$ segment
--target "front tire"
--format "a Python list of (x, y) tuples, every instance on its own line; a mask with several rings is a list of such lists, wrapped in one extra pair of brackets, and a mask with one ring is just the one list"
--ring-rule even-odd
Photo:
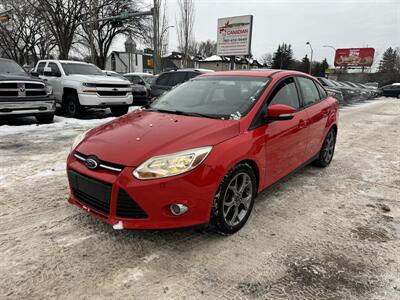
[(129, 107), (127, 106), (115, 106), (117, 107), (112, 107), (110, 108), (113, 115), (113, 116), (118, 117), (119, 117), (127, 113), (129, 109)]
[(43, 115), (37, 116), (35, 117), (38, 123), (41, 124), (48, 124), (53, 123), (54, 119), (54, 114), (49, 114), (51, 115)]
[(251, 213), (257, 192), (256, 177), (252, 168), (247, 164), (243, 163), (236, 166), (226, 175), (218, 190), (214, 200), (211, 217), (211, 223), (219, 233), (228, 235), (239, 231), (246, 223)]
[(67, 116), (68, 117), (74, 118), (78, 118), (83, 114), (84, 108), (80, 105), (79, 100), (77, 96), (70, 94), (72, 95), (67, 95), (63, 104), (64, 105), (65, 105), (64, 109)]
[(333, 157), (336, 143), (336, 130), (332, 127), (326, 136), (319, 154), (318, 158), (314, 161), (314, 165), (318, 167), (324, 168), (328, 166), (331, 162)]

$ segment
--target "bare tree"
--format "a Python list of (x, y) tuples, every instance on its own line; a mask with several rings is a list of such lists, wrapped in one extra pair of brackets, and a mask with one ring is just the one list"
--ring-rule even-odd
[(270, 53), (266, 53), (261, 57), (260, 61), (262, 64), (268, 68), (271, 68), (272, 66), (273, 59), (273, 55)]
[(194, 36), (193, 31), (195, 19), (194, 15), (195, 11), (194, 0), (179, 0), (178, 5), (179, 3), (179, 8), (177, 20), (176, 24), (176, 28), (178, 37), (178, 45), (179, 43), (178, 49), (183, 55), (183, 66), (188, 67), (190, 59), (189, 55), (191, 54), (189, 53), (191, 46), (193, 49)]
[(84, 22), (82, 29), (79, 33), (80, 38), (79, 43), (80, 43), (91, 51), (91, 61), (102, 69), (105, 67), (106, 59), (113, 42), (118, 35), (128, 35), (134, 39), (143, 40), (143, 37), (148, 25), (147, 18), (139, 17), (121, 21), (106, 21), (98, 23), (92, 21), (99, 19), (120, 14), (122, 11), (137, 12), (140, 10), (139, 1), (113, 0), (86, 0), (86, 10), (90, 12), (88, 15), (87, 20), (92, 22)]
[(217, 44), (216, 42), (211, 40), (206, 40), (208, 41), (203, 41), (199, 43), (198, 47), (198, 51), (197, 54), (202, 57), (205, 58), (209, 57), (216, 54), (217, 50)]
[(44, 38), (45, 32), (44, 25), (41, 19), (37, 15), (35, 9), (22, 0), (2, 0), (2, 6), (4, 9), (11, 10), (11, 19), (8, 23), (0, 25), (0, 48), (5, 56), (15, 60), (21, 64), (28, 64), (34, 62), (39, 58), (49, 53), (54, 45), (53, 41), (51, 37)]
[(76, 31), (85, 14), (85, 1), (79, 0), (25, 0), (35, 8), (40, 18), (44, 20), (46, 26), (54, 37), (59, 51), (59, 59), (68, 59), (70, 50), (73, 44)]

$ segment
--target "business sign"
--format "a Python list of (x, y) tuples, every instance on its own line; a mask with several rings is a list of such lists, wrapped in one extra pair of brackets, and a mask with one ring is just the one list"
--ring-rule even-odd
[(244, 56), (251, 55), (251, 43), (252, 35), (253, 15), (247, 15), (245, 16), (240, 16), (224, 18), (218, 19), (217, 44), (217, 55), (222, 56)]
[(344, 49), (337, 49), (335, 54), (335, 58), (334, 65), (338, 67), (368, 67), (372, 66), (375, 52), (374, 48), (348, 48)]

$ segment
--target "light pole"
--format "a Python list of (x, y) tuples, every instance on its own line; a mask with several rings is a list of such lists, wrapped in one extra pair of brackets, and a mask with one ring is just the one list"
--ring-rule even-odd
[(306, 45), (309, 45), (311, 51), (310, 58), (309, 74), (311, 74), (312, 69), (313, 53), (313, 49), (310, 42), (307, 42)]
[(330, 45), (323, 45), (322, 47), (330, 48), (334, 50), (336, 53), (336, 48)]

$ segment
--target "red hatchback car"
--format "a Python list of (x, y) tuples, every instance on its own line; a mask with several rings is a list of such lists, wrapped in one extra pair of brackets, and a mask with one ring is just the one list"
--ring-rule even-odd
[(257, 194), (300, 167), (312, 162), (317, 166), (326, 167), (332, 160), (336, 140), (338, 117), (338, 101), (329, 95), (315, 78), (299, 72), (274, 70), (207, 73), (189, 81), (161, 96), (148, 106), (84, 133), (76, 139), (68, 158), (67, 169), (71, 191), (69, 201), (96, 217), (110, 223), (116, 229), (160, 229), (197, 226), (211, 223), (220, 232), (230, 234), (239, 230), (247, 222)]

